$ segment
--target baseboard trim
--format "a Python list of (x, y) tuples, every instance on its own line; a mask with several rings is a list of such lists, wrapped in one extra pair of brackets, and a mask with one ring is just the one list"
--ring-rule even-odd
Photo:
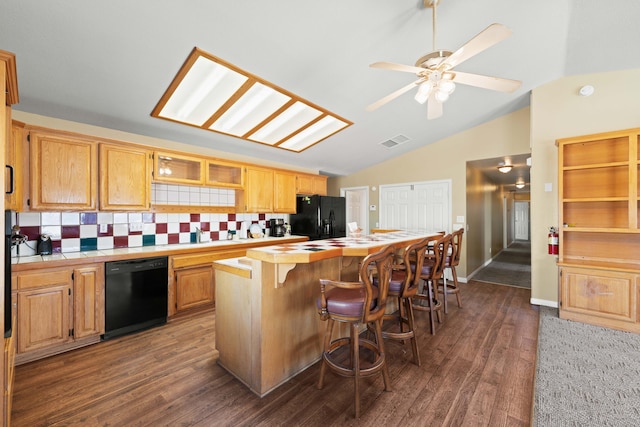
[(554, 308), (558, 308), (558, 302), (556, 301), (552, 301), (539, 299), (535, 298), (531, 298), (529, 302), (533, 305), (545, 306)]

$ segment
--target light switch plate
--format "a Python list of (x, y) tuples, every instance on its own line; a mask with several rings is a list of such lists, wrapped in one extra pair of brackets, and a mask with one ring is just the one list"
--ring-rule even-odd
[(131, 232), (136, 232), (143, 231), (143, 224), (140, 222), (136, 223), (130, 223), (129, 227)]
[(464, 223), (464, 216), (456, 216), (456, 222), (459, 223)]

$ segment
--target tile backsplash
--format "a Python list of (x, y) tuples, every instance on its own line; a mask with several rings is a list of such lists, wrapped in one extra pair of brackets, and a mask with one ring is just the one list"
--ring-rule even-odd
[(226, 240), (229, 231), (239, 230), (243, 221), (259, 224), (262, 229), (267, 228), (269, 219), (282, 218), (288, 223), (288, 215), (255, 213), (239, 214), (179, 213), (75, 212), (23, 212), (17, 214), (17, 223), (20, 228), (20, 233), (27, 236), (27, 241), (12, 249), (12, 256), (26, 256), (36, 254), (38, 236), (45, 234), (51, 236), (53, 253), (62, 253), (121, 248), (187, 243), (196, 242), (196, 227), (210, 234), (211, 240)]

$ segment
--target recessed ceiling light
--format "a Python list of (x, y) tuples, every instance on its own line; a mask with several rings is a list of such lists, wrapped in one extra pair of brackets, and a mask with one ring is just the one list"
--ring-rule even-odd
[(344, 129), (353, 123), (273, 84), (195, 47), (152, 112), (151, 116), (197, 127), (215, 132), (296, 152), (300, 152)]

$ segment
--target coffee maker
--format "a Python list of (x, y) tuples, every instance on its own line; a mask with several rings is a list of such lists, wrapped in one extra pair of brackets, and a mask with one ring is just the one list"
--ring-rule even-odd
[(270, 227), (269, 225), (270, 231), (270, 236), (275, 237), (284, 237), (285, 233), (284, 219), (270, 219)]

